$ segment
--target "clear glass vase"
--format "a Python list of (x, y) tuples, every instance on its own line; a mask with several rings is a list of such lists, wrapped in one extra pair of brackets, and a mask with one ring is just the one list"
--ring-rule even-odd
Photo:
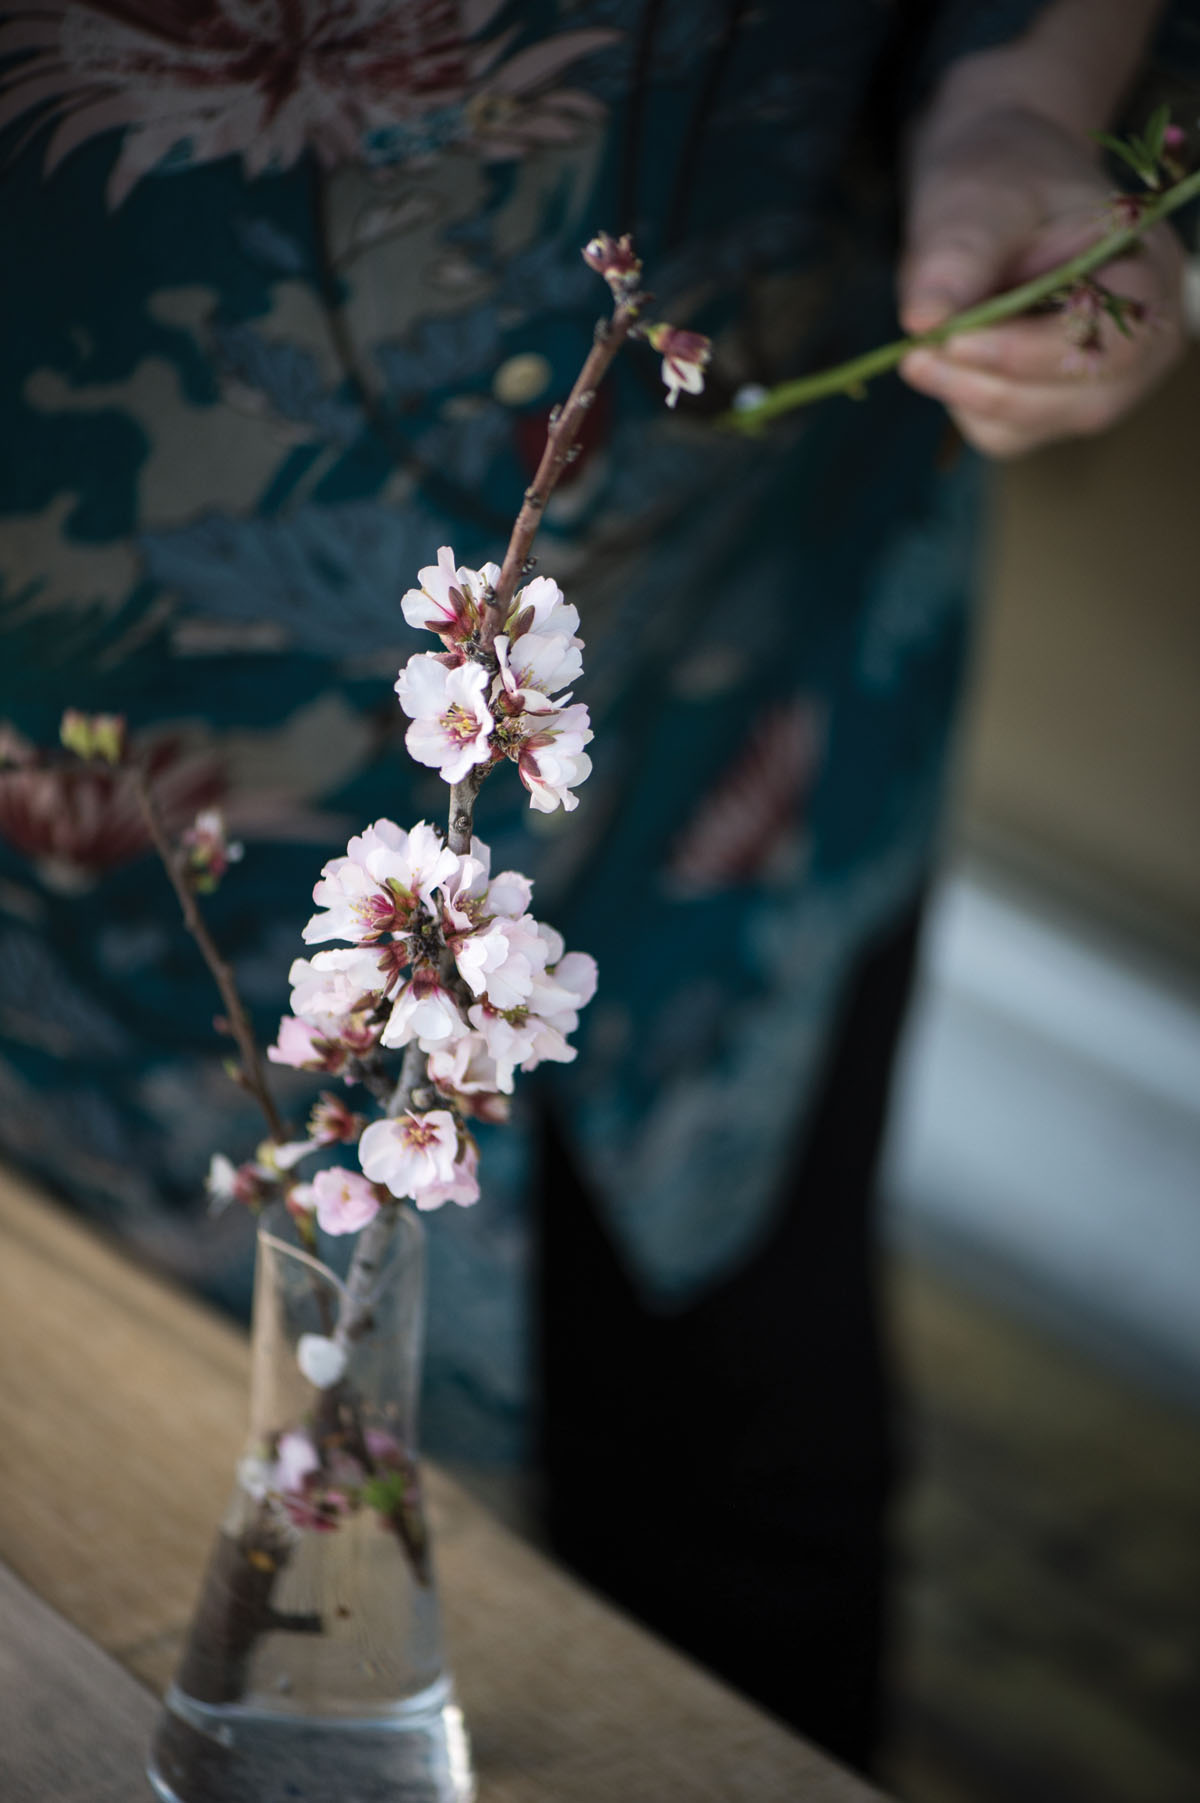
[[(301, 1248), (282, 1209), (260, 1224), (255, 1288), (250, 1439), (205, 1577), (186, 1649), (156, 1729), (148, 1772), (157, 1795), (171, 1803), (465, 1803), (475, 1795), (467, 1739), (443, 1659), (439, 1613), (416, 1459), (416, 1410), (423, 1336), (423, 1228), (413, 1212), (402, 1208), (374, 1225), (371, 1281), (352, 1298), (335, 1270)], [(332, 1337), (346, 1363), (333, 1383), (312, 1354), (329, 1355)]]

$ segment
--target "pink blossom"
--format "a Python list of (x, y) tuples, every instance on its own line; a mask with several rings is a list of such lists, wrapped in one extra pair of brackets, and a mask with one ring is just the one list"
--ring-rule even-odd
[(342, 1049), (310, 1022), (288, 1015), (281, 1018), (276, 1044), (267, 1047), (266, 1054), (269, 1061), (299, 1069), (327, 1070), (333, 1075), (344, 1065), (345, 1055)]
[(536, 577), (517, 592), (504, 625), (505, 632), (513, 645), (527, 633), (547, 634), (574, 642), (580, 623), (578, 610), (566, 601), (558, 584), (549, 577)]
[(662, 378), (668, 390), (667, 405), (674, 408), (680, 392), (699, 393), (704, 390), (705, 370), (711, 358), (711, 340), (704, 335), (680, 329), (662, 321), (649, 327), (645, 335), (652, 346), (663, 355)]
[(489, 879), (486, 897), (487, 911), (494, 916), (515, 920), (527, 912), (532, 895), (533, 884), (531, 879), (517, 871), (504, 871)]
[(537, 972), (544, 967), (546, 952), (533, 917), (526, 915), (515, 921), (498, 918), (472, 933), (461, 936), (452, 944), (457, 968), (474, 995), (484, 995), (499, 1010), (509, 1010), (520, 1006), (527, 1001)]
[(472, 1031), (428, 1055), (427, 1068), (429, 1078), (460, 1114), (495, 1123), (506, 1121), (510, 1111), (508, 1098), (500, 1093), (496, 1063), (489, 1053), (485, 1039), (478, 1031)]
[(491, 562), (478, 570), (456, 568), (452, 548), (444, 546), (438, 550), (438, 564), (421, 569), (418, 573), (420, 588), (407, 590), (400, 603), (408, 625), (436, 632), (449, 649), (468, 640), (479, 628), (484, 598), (494, 589), (500, 574), (499, 566)]
[(418, 1210), (432, 1210), (450, 1201), (462, 1206), (468, 1206), (478, 1201), (480, 1192), (477, 1176), (478, 1150), (474, 1140), (469, 1136), (464, 1136), (461, 1154), (455, 1163), (449, 1180), (432, 1184), (417, 1190), (412, 1198)]
[(420, 1114), (408, 1111), (394, 1119), (375, 1121), (366, 1127), (359, 1145), (359, 1159), (367, 1178), (382, 1184), (397, 1198), (416, 1198), (423, 1190), (453, 1182), (458, 1150), (458, 1131), (453, 1117), (447, 1110), (433, 1110)]
[(339, 938), (362, 944), (378, 940), (384, 932), (406, 932), (420, 903), (431, 905), (434, 888), (455, 871), (457, 860), (434, 828), (423, 821), (407, 833), (390, 820), (381, 819), (348, 842), (347, 855), (327, 862), (312, 897), (325, 912), (312, 916), (302, 932), (306, 943)]
[(506, 634), (497, 635), (495, 644), (503, 693), (497, 697), (512, 711), (518, 711), (526, 705), (530, 690), (539, 695), (552, 696), (577, 681), (582, 672), (581, 641), (552, 633), (528, 632), (511, 644)]
[(490, 848), (478, 838), (472, 838), (471, 854), (459, 857), (454, 874), (441, 883), (443, 926), (448, 938), (470, 931), (496, 916), (515, 919), (527, 912), (532, 895), (532, 881), (520, 872), (506, 871), (490, 876)]
[(380, 1201), (373, 1185), (361, 1174), (339, 1166), (317, 1172), (310, 1183), (293, 1185), (290, 1198), (297, 1207), (314, 1209), (321, 1229), (332, 1236), (356, 1232), (369, 1223), (379, 1211)]
[(495, 723), (484, 696), (489, 683), (488, 672), (481, 664), (466, 662), (448, 668), (437, 653), (420, 653), (409, 659), (394, 685), (402, 707), (412, 720), (404, 741), (413, 759), (436, 770), (448, 784), (461, 781), (475, 765), (488, 762), (492, 756), (489, 740)]
[(411, 979), (400, 991), (381, 1036), (381, 1044), (391, 1048), (399, 1048), (415, 1040), (425, 1053), (467, 1029), (454, 998), (442, 984), (434, 967), (427, 964), (415, 969)]
[(469, 1007), (468, 1018), (484, 1042), (488, 1056), (494, 1061), (496, 1090), (507, 1095), (513, 1092), (515, 1070), (534, 1054), (535, 1045), (541, 1024), (536, 1017), (531, 1017), (518, 1010), (509, 1015), (502, 1014), (484, 1000)]
[(382, 998), (395, 981), (397, 973), (388, 970), (386, 956), (373, 949), (352, 947), (320, 951), (310, 960), (296, 959), (290, 968), (289, 981), (292, 986), (292, 1009), (295, 1014), (320, 1029), (324, 1023), (337, 1022)]
[(309, 1435), (301, 1430), (289, 1430), (280, 1436), (276, 1450), (274, 1480), (278, 1488), (285, 1493), (300, 1491), (309, 1477), (319, 1470), (320, 1462), (318, 1454)]
[(186, 853), (186, 868), (192, 887), (202, 893), (213, 892), (232, 864), (241, 860), (244, 849), (241, 843), (227, 839), (224, 817), (219, 808), (200, 810), (192, 825), (181, 836), (181, 844)]
[(340, 1098), (329, 1092), (323, 1092), (311, 1111), (308, 1124), (309, 1132), (317, 1145), (328, 1145), (338, 1143), (351, 1143), (357, 1140), (365, 1123), (363, 1117), (351, 1111)]
[(277, 1174), (267, 1166), (257, 1162), (247, 1162), (235, 1167), (224, 1154), (217, 1152), (212, 1154), (205, 1184), (212, 1212), (221, 1212), (231, 1203), (257, 1208), (277, 1194)]
[(456, 871), (441, 884), (442, 917), (443, 931), (448, 938), (457, 933), (470, 932), (484, 920), (487, 910), (489, 851), (479, 840), (472, 839), (472, 853), (458, 857)]
[(490, 1092), (498, 1088), (496, 1064), (480, 1031), (470, 1031), (428, 1054), (427, 1070), (431, 1080), (459, 1095)]
[(638, 288), (642, 272), (642, 263), (635, 255), (631, 238), (628, 233), (615, 240), (607, 231), (596, 234), (582, 250), (583, 259), (595, 271), (603, 276), (617, 298), (621, 300)]
[(593, 739), (587, 708), (583, 703), (559, 709), (525, 713), (521, 720), (526, 732), (515, 752), (520, 778), (530, 794), (531, 808), (548, 814), (560, 805), (568, 812), (577, 808), (578, 799), (571, 791), (591, 773), (591, 761), (582, 748)]

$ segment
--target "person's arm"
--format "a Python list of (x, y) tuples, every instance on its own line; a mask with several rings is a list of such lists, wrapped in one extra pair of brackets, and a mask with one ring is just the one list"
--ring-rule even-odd
[[(961, 58), (944, 75), (913, 135), (909, 175), (907, 238), (900, 274), (901, 320), (907, 331), (925, 331), (961, 308), (1048, 269), (1096, 239), (1112, 189), (1091, 134), (1107, 125), (1136, 71), (1161, 7), (1160, 0), (1051, 0), (1030, 30), (1013, 44)], [(968, 440), (992, 456), (1013, 456), (1049, 440), (1102, 430), (1135, 404), (1171, 366), (1182, 345), (1181, 254), (1170, 228), (1159, 226), (1146, 236), (1142, 253), (1099, 272), (1101, 280), (1150, 309), (1150, 322), (1126, 338), (1105, 321), (1103, 355), (1092, 374), (1073, 367), (1060, 318), (1022, 319), (950, 340), (942, 351), (916, 351), (900, 368), (910, 384), (943, 400)]]

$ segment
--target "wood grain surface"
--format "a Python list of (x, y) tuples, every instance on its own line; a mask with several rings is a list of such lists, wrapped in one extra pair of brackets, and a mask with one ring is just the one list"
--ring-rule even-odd
[(4, 1803), (127, 1803), (140, 1792), (146, 1745), (155, 1712), (154, 1700), (129, 1675), (0, 1566), (0, 1771)]
[[(0, 1555), (32, 1591), (147, 1685), (160, 1690), (173, 1671), (215, 1525), (222, 1513), (245, 1428), (248, 1350), (238, 1330), (147, 1273), (22, 1183), (0, 1172)], [(427, 1470), (451, 1660), (474, 1743), (483, 1803), (866, 1803), (877, 1794), (613, 1611), (500, 1526), (443, 1473)], [(6, 1733), (0, 1744), (0, 1796), (10, 1798), (4, 1769), (24, 1735), (45, 1733), (45, 1719), (5, 1707)], [(108, 1791), (71, 1791), (67, 1782), (51, 1796), (105, 1803)], [(133, 1719), (114, 1715), (114, 1748)]]

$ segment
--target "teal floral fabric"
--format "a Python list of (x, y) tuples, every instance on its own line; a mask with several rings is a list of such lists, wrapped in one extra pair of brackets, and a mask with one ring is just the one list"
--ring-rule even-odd
[[(744, 1256), (766, 1225), (858, 948), (912, 899), (927, 871), (964, 648), (978, 477), (971, 459), (945, 459), (943, 416), (892, 379), (744, 444), (712, 427), (734, 392), (849, 353), (893, 331), (894, 132), (942, 59), (1021, 28), (1035, 5), (931, 9), (857, 1), (745, 5), (719, 0), (328, 0), (35, 0), (0, 23), (0, 180), (5, 224), (0, 589), (0, 1148), (160, 1261), (235, 1306), (247, 1299), (248, 1223), (205, 1215), (201, 1181), (212, 1150), (249, 1156), (259, 1124), (224, 1072), (211, 991), (121, 779), (36, 765), (65, 705), (123, 713), (155, 761), (164, 809), (180, 828), (203, 805), (220, 805), (246, 856), (206, 907), (266, 1041), (274, 1035), (319, 866), (368, 820), (443, 819), (445, 786), (407, 760), (392, 681), (417, 643), (399, 599), (444, 542), (470, 566), (498, 556), (543, 442), (549, 410), (575, 377), (606, 296), (578, 253), (595, 229), (634, 229), (664, 316), (715, 337), (709, 394), (667, 412), (656, 358), (633, 346), (598, 399), (580, 457), (547, 512), (537, 558), (582, 612), (595, 770), (573, 815), (537, 816), (503, 773), (485, 789), (478, 817), (495, 865), (532, 871), (536, 912), (600, 961), (601, 988), (553, 1094), (631, 1270), (657, 1307), (678, 1307)], [(529, 1096), (514, 1127), (485, 1137), (482, 1203), (433, 1216), (428, 1437), (441, 1451), (511, 1457), (527, 1421)], [(285, 1071), (278, 1090), (298, 1119), (317, 1082)]]

